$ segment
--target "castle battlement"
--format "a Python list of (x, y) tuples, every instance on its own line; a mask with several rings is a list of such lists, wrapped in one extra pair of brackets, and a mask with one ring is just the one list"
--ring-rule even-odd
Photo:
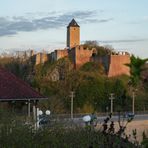
[(131, 54), (125, 51), (119, 51), (117, 52), (113, 52), (110, 54), (115, 55), (129, 55)]

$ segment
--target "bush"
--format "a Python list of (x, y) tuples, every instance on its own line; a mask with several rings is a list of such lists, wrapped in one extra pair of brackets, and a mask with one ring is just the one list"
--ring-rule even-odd
[(114, 148), (119, 147), (123, 147), (130, 148), (134, 147), (132, 144), (127, 141), (125, 141), (117, 136), (115, 135), (111, 135), (106, 133), (104, 134), (99, 131), (95, 131), (95, 130), (88, 127), (89, 128), (82, 128), (74, 126), (67, 126), (65, 127), (61, 125), (55, 124), (51, 127), (34, 130), (34, 126), (25, 125), (21, 122), (17, 122), (17, 120), (12, 117), (8, 118), (7, 119), (8, 122), (4, 122), (4, 120), (1, 120), (0, 129), (0, 147), (7, 148), (7, 147), (16, 148), (22, 148), (20, 147), (27, 148), (50, 148), (48, 147), (55, 148), (76, 148), (74, 147), (81, 148), (91, 148), (91, 147), (95, 148), (110, 147)]

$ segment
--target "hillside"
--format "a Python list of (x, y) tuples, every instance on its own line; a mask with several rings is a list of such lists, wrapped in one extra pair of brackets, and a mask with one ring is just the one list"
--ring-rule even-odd
[[(116, 77), (109, 78), (105, 75), (103, 67), (101, 64), (99, 66), (93, 62), (89, 62), (85, 64), (78, 70), (73, 70), (70, 59), (63, 58), (55, 62), (47, 62), (44, 64), (34, 66), (28, 61), (23, 62), (12, 58), (10, 63), (8, 59), (1, 59), (1, 65), (18, 76), (25, 80), (29, 83), (36, 89), (49, 98), (48, 100), (39, 104), (44, 108), (50, 108), (53, 112), (58, 113), (70, 113), (70, 98), (69, 96), (71, 91), (75, 91), (74, 104), (74, 109), (75, 113), (83, 112), (104, 112), (110, 110), (110, 102), (109, 98), (111, 93), (114, 93), (115, 100), (114, 101), (114, 112), (119, 110), (124, 111), (131, 111), (132, 100), (131, 95), (130, 89), (128, 85), (129, 77), (124, 75)], [(143, 75), (145, 76), (141, 86), (140, 85), (136, 94), (135, 109), (143, 111), (148, 110), (147, 99), (148, 94), (147, 81), (147, 71), (145, 71)]]

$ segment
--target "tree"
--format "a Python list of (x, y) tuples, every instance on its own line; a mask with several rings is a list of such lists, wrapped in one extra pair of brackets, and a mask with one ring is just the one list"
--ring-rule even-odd
[(97, 52), (97, 56), (104, 56), (110, 54), (111, 54), (114, 49), (110, 46), (106, 45), (107, 46), (100, 46), (98, 42), (96, 41), (85, 41), (83, 45), (84, 47), (85, 48), (91, 50), (94, 48), (95, 48)]
[(145, 70), (147, 69), (145, 68), (144, 67), (144, 66), (148, 60), (148, 58), (144, 59), (138, 58), (140, 57), (135, 57), (133, 54), (130, 59), (132, 61), (128, 64), (125, 65), (128, 66), (130, 69), (130, 82), (129, 83), (134, 87), (135, 87), (140, 83), (141, 77), (141, 73)]
[(105, 74), (105, 70), (102, 64), (100, 63), (92, 62), (88, 62), (86, 63), (82, 66), (81, 66), (80, 70), (82, 71), (89, 72), (93, 72), (96, 73), (94, 72), (101, 74)]
[(148, 60), (148, 58), (144, 59), (138, 58), (140, 57), (134, 57), (136, 56), (132, 55), (130, 60), (132, 61), (128, 64), (125, 65), (128, 66), (130, 69), (130, 78), (129, 85), (131, 86), (132, 90), (132, 111), (134, 115), (134, 113), (135, 108), (134, 110), (135, 103), (135, 94), (137, 90), (137, 88), (140, 84), (141, 80), (141, 73), (147, 69), (144, 67), (146, 63)]
[(85, 41), (84, 45), (94, 47), (99, 46), (98, 42), (95, 40), (94, 41), (88, 40), (89, 41)]

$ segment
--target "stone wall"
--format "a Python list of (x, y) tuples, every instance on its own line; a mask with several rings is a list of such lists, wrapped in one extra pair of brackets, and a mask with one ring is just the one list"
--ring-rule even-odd
[(56, 60), (57, 60), (64, 57), (68, 56), (68, 50), (66, 49), (62, 50), (55, 50), (56, 54)]
[(130, 75), (130, 71), (129, 67), (128, 67), (124, 64), (130, 63), (130, 55), (128, 54), (119, 54), (115, 55), (110, 55), (109, 58), (109, 65), (108, 74), (107, 72), (108, 77), (111, 77), (121, 75), (123, 74)]
[(97, 57), (96, 55), (95, 60), (93, 56), (95, 49), (91, 49), (91, 50), (86, 48), (85, 49), (83, 45), (80, 45), (75, 47), (70, 49), (71, 50), (66, 49), (60, 50), (56, 50), (50, 54), (44, 53), (39, 53), (35, 55), (35, 62), (36, 66), (38, 64), (44, 63), (49, 60), (54, 61), (56, 61), (64, 57), (66, 57), (68, 56), (71, 60), (73, 64), (74, 69), (78, 69), (86, 63), (92, 61), (90, 62), (94, 62), (98, 61), (98, 63), (102, 63), (104, 67), (106, 73), (108, 77), (112, 77), (124, 74), (129, 75), (130, 75), (130, 69), (124, 64), (130, 63), (130, 55), (124, 52), (115, 54), (113, 55), (109, 55), (102, 57)]
[(61, 58), (68, 56), (68, 50), (66, 49), (60, 49), (56, 50), (50, 53), (50, 60), (52, 61), (56, 61)]
[(44, 63), (49, 60), (48, 56), (49, 57), (47, 53), (37, 53), (35, 56), (35, 65), (37, 65), (43, 63)]
[(73, 68), (76, 69), (76, 63), (75, 65), (76, 61), (76, 57), (75, 59), (76, 55), (75, 48), (71, 48), (71, 50), (69, 50), (68, 55), (69, 58), (73, 65)]
[(75, 61), (74, 65), (75, 63), (75, 68), (78, 69), (83, 65), (91, 60), (92, 55), (93, 51), (93, 50), (86, 49), (85, 50), (83, 46), (77, 46), (73, 49), (75, 49), (75, 59), (74, 63)]

